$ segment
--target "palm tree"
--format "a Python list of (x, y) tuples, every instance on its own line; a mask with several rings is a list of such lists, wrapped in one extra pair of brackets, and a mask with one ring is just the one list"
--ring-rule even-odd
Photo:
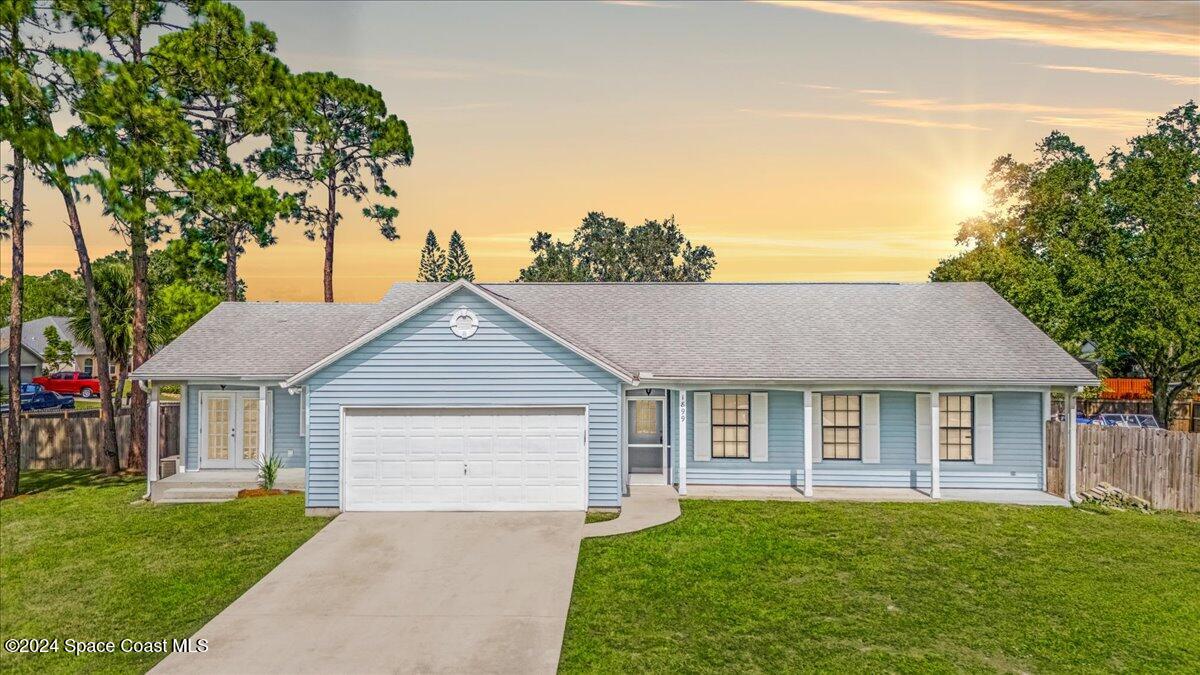
[[(124, 387), (129, 374), (134, 342), (133, 322), (134, 308), (133, 272), (131, 266), (124, 263), (111, 262), (96, 265), (93, 270), (93, 281), (107, 353), (108, 360), (116, 365), (118, 379), (115, 390), (117, 407), (124, 405)], [(77, 339), (92, 347), (90, 316), (85, 310), (71, 316), (70, 326)], [(153, 311), (149, 319), (148, 336), (151, 351), (156, 349), (164, 332), (161, 320)], [(97, 377), (108, 378), (108, 373), (97, 373)]]

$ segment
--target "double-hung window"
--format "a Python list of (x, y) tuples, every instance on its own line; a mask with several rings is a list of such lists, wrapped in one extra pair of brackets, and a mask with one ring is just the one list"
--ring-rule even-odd
[(711, 412), (712, 458), (750, 458), (750, 398), (749, 394), (711, 394)]
[(847, 459), (856, 460), (861, 459), (861, 395), (826, 394), (821, 396), (822, 446), (822, 459)]
[(939, 459), (951, 461), (973, 461), (973, 423), (974, 419), (973, 408), (973, 397), (969, 395), (940, 395), (939, 400), (940, 430), (939, 428)]

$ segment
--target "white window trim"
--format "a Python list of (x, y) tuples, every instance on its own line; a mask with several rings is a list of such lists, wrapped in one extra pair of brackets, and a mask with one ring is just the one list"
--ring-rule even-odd
[[(821, 461), (850, 462), (863, 462), (864, 448), (863, 401), (863, 394), (859, 392), (822, 392), (820, 399), (821, 408), (816, 413), (819, 423), (816, 427), (820, 438)], [(859, 398), (858, 410), (859, 420), (857, 427), (859, 431), (859, 452), (857, 457), (836, 458), (824, 456), (824, 439), (823, 432), (826, 427), (824, 423), (823, 406), (829, 396), (854, 396)], [(830, 428), (852, 428), (854, 427), (834, 425)]]
[[(971, 463), (975, 463), (976, 459), (976, 426), (975, 422), (976, 410), (976, 393), (951, 392), (940, 392), (938, 397), (965, 397), (971, 399), (971, 416), (970, 435), (971, 439), (970, 446), (970, 458), (951, 459), (939, 456), (940, 461), (944, 462)], [(953, 427), (942, 427), (939, 420), (939, 426), (937, 432), (939, 435), (939, 453), (944, 453), (945, 447), (940, 441), (940, 434), (943, 428), (963, 429), (968, 427), (957, 426)], [(939, 399), (939, 414), (943, 414), (947, 412), (941, 404)]]

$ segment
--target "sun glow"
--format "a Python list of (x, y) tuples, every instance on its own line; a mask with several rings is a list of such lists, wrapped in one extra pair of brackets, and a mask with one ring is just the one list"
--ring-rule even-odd
[(986, 208), (988, 201), (986, 194), (977, 183), (964, 182), (954, 187), (954, 201), (957, 211), (964, 216), (973, 216), (982, 213)]

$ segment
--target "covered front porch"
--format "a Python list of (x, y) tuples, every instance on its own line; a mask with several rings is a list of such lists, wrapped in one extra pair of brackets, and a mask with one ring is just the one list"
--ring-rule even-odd
[(773, 382), (719, 382), (663, 383), (656, 386), (627, 387), (623, 392), (621, 426), (623, 487), (627, 496), (640, 485), (672, 485), (679, 494), (704, 498), (921, 502), (935, 500), (1045, 505), (1070, 503), (1046, 492), (1046, 422), (1053, 392), (1064, 395), (1068, 410), (1074, 409), (1075, 389), (1032, 385), (966, 384), (951, 386), (829, 382), (800, 387)]
[(179, 454), (149, 463), (147, 474), (149, 497), (156, 502), (192, 501), (221, 501), (234, 498), (239, 490), (256, 487), (260, 465), (270, 457), (280, 460), (283, 466), (275, 488), (291, 490), (304, 490), (305, 439), (301, 392), (280, 388), (276, 381), (222, 379), (218, 380), (148, 381), (151, 428), (148, 436), (150, 456), (162, 456), (157, 446), (161, 435), (155, 427), (163, 387), (178, 386), (180, 395), (179, 434)]

